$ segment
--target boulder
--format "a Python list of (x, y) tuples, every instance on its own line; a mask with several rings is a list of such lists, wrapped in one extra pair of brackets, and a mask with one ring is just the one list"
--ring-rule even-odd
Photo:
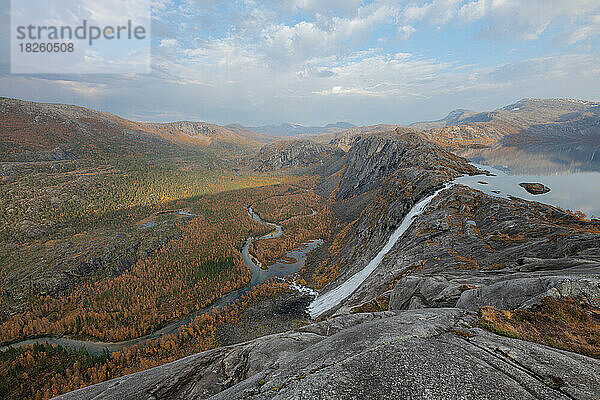
[(462, 293), (456, 305), (459, 308), (475, 311), (480, 307), (490, 305), (500, 309), (510, 310), (522, 308), (528, 308), (540, 304), (542, 298), (550, 296), (557, 298), (575, 297), (585, 299), (590, 304), (596, 307), (600, 306), (600, 279), (592, 277), (545, 276), (547, 277), (539, 277), (508, 279), (480, 288), (468, 290)]
[(427, 277), (409, 276), (396, 283), (391, 293), (389, 307), (390, 310), (400, 310), (431, 307), (443, 307), (454, 306), (458, 300), (461, 294), (461, 285), (449, 282), (447, 279), (441, 276)]

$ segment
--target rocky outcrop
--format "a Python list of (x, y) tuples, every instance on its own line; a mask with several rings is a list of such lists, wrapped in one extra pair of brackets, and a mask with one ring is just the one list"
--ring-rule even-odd
[[(473, 310), (484, 304), (510, 308), (528, 307), (538, 303), (543, 296), (566, 292), (561, 289), (563, 282), (571, 282), (572, 294), (596, 298), (595, 285), (588, 285), (588, 279), (596, 279), (600, 273), (600, 222), (586, 221), (554, 207), (515, 198), (507, 199), (491, 196), (464, 186), (456, 185), (439, 195), (396, 244), (376, 269), (336, 312), (344, 313), (383, 296), (389, 299), (389, 309), (411, 309), (427, 307), (453, 307), (458, 305)], [(395, 133), (373, 134), (357, 141), (342, 160), (335, 185), (323, 179), (330, 191), (323, 193), (334, 201), (333, 207), (344, 218), (352, 223), (344, 236), (341, 249), (329, 254), (327, 265), (337, 266), (338, 278), (323, 289), (322, 293), (335, 289), (366, 266), (380, 250), (414, 204), (460, 174), (471, 174), (479, 172), (463, 159), (443, 150), (420, 135)], [(500, 285), (497, 292), (492, 285)]]
[(263, 337), (250, 342), (203, 352), (163, 366), (88, 387), (59, 397), (65, 400), (112, 398), (126, 399), (182, 399), (186, 398), (237, 399), (348, 399), (364, 398), (389, 399), (411, 398), (434, 399), (464, 398), (477, 399), (501, 398), (506, 399), (595, 399), (600, 393), (600, 384), (596, 379), (600, 371), (600, 361), (580, 355), (496, 335), (473, 327), (474, 317), (472, 313), (456, 309), (435, 309), (346, 315), (284, 333)]
[(544, 194), (550, 192), (551, 189), (544, 185), (540, 183), (520, 183), (519, 186), (523, 187), (528, 192), (531, 194), (535, 195)]
[(400, 129), (406, 133), (414, 133), (418, 132), (414, 129), (397, 125), (383, 124), (378, 124), (378, 125), (358, 127), (355, 127), (336, 134), (330, 143), (335, 146), (345, 151), (347, 151), (363, 138), (373, 134), (391, 132), (396, 129)]
[(399, 169), (415, 168), (419, 170), (433, 172), (443, 172), (450, 176), (465, 173), (477, 173), (476, 169), (469, 164), (466, 160), (444, 150), (417, 134), (400, 134), (394, 133), (372, 135), (357, 142), (348, 153), (346, 165), (340, 180), (339, 189), (336, 195), (337, 201), (361, 195), (378, 187), (395, 172)]
[[(504, 309), (528, 308), (539, 303), (543, 297), (580, 297), (593, 306), (598, 306), (600, 274), (600, 222), (581, 219), (548, 205), (517, 199), (506, 199), (490, 196), (465, 186), (455, 186), (438, 197), (413, 224), (375, 271), (337, 312), (343, 312), (380, 296), (389, 296), (389, 309), (410, 309), (428, 307), (460, 307), (472, 310), (484, 305), (492, 305)], [(377, 229), (366, 226), (353, 234), (359, 237), (378, 237)], [(362, 259), (357, 258), (345, 266), (350, 271), (355, 271), (366, 265)], [(386, 218), (395, 218), (396, 214), (388, 213)]]
[(600, 271), (600, 264), (591, 264), (589, 270), (593, 275), (581, 274), (576, 275), (567, 269), (566, 273), (571, 275), (562, 276), (552, 275), (532, 277), (523, 277), (523, 274), (509, 273), (487, 280), (465, 274), (462, 278), (449, 280), (443, 276), (422, 276), (418, 274), (401, 279), (388, 294), (390, 296), (389, 309), (394, 310), (416, 309), (432, 307), (455, 307), (475, 311), (484, 306), (493, 306), (499, 309), (511, 310), (518, 309), (528, 309), (540, 304), (542, 299), (546, 297), (553, 297), (558, 299), (573, 298), (578, 298), (595, 307), (600, 307), (600, 276), (594, 275), (594, 271)]
[[(328, 178), (335, 178), (337, 182), (331, 193), (323, 193), (334, 201), (332, 207), (343, 218), (352, 223), (343, 242), (343, 248), (328, 261), (329, 265), (338, 265), (340, 270), (339, 278), (323, 290), (331, 290), (363, 268), (382, 248), (392, 233), (400, 224), (403, 218), (418, 201), (462, 174), (476, 174), (480, 172), (466, 160), (442, 149), (419, 135), (409, 134), (388, 133), (368, 136), (359, 141), (346, 155), (340, 171)], [(323, 183), (327, 183), (329, 179), (323, 179)], [(327, 184), (330, 188), (335, 185)]]
[(302, 167), (316, 166), (321, 165), (329, 158), (333, 156), (341, 156), (343, 152), (330, 146), (319, 144), (309, 140), (287, 140), (270, 144), (263, 147), (258, 155), (253, 162), (255, 170), (262, 172), (271, 171), (275, 171), (283, 168)]
[[(386, 192), (381, 196), (396, 196), (397, 203), (402, 205), (402, 210), (394, 211), (404, 215), (416, 200), (428, 192), (448, 181), (462, 174), (475, 174), (480, 172), (465, 159), (444, 150), (417, 134), (399, 131), (367, 135), (357, 141), (344, 157), (330, 159), (319, 173), (324, 177), (316, 190), (325, 197), (330, 199), (337, 214), (344, 220), (351, 222), (357, 219), (370, 204), (371, 206), (378, 193)], [(391, 228), (387, 226), (384, 233), (388, 236)], [(396, 225), (398, 216), (394, 216), (392, 225)], [(389, 207), (391, 211), (395, 207)]]
[[(579, 298), (584, 299), (590, 304), (596, 307), (600, 307), (600, 277), (570, 276), (546, 276), (527, 278), (514, 278), (510, 277), (483, 287), (465, 291), (460, 297), (456, 304), (457, 307), (476, 311), (483, 306), (491, 305), (497, 308), (509, 310), (527, 308), (540, 304), (541, 300), (546, 297), (565, 298)], [(593, 266), (600, 272), (600, 263)]]
[(390, 294), (389, 310), (399, 310), (416, 309), (434, 307), (451, 307), (455, 306), (462, 293), (468, 286), (449, 281), (443, 276), (424, 277), (412, 276), (408, 276), (396, 284)]
[[(584, 220), (551, 206), (513, 198), (494, 197), (458, 184), (440, 193), (416, 219), (375, 270), (357, 289), (333, 311), (330, 319), (285, 332), (193, 355), (163, 366), (116, 379), (64, 395), (63, 399), (111, 398), (128, 399), (146, 398), (177, 399), (189, 398), (236, 399), (390, 398), (555, 399), (594, 399), (600, 397), (600, 361), (582, 355), (497, 335), (478, 328), (476, 311), (485, 304), (504, 309), (531, 308), (547, 297), (576, 297), (597, 308), (600, 295), (600, 222)], [(419, 135), (391, 133), (361, 138), (347, 154), (324, 161), (321, 172), (327, 170), (320, 189), (342, 213), (353, 222), (341, 242), (342, 248), (323, 255), (339, 266), (339, 277), (322, 291), (332, 290), (364, 267), (382, 247), (415, 203), (458, 175), (479, 172), (461, 158), (444, 151)], [(360, 305), (384, 298), (376, 304), (387, 304), (387, 312), (350, 314)], [(292, 154), (274, 157), (272, 165), (282, 165)]]

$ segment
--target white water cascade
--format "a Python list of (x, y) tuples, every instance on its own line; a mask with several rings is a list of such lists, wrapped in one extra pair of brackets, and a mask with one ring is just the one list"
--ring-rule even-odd
[(394, 231), (385, 245), (373, 259), (361, 270), (337, 287), (312, 301), (308, 308), (308, 312), (313, 319), (319, 316), (337, 305), (352, 294), (378, 266), (385, 256), (393, 247), (401, 236), (407, 231), (416, 217), (421, 214), (434, 198), (442, 191), (451, 186), (448, 184), (416, 203), (404, 218), (398, 228)]

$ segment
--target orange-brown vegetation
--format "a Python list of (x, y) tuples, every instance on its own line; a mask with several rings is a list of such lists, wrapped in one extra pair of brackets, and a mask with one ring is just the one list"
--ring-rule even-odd
[(337, 181), (336, 187), (334, 189), (330, 194), (328, 201), (331, 203), (335, 203), (341, 186), (343, 176), (347, 169), (347, 165), (343, 165), (345, 166), (333, 175)]
[(321, 239), (328, 240), (333, 234), (335, 230), (335, 218), (332, 211), (329, 207), (323, 207), (320, 212), (296, 218), (289, 219), (282, 223), (283, 234), (277, 238), (252, 241), (250, 251), (265, 265), (269, 265), (282, 258), (291, 250), (298, 249), (300, 245), (314, 239)]
[[(259, 236), (269, 230), (264, 225), (255, 223), (247, 214), (247, 206), (259, 200), (290, 188), (284, 185), (244, 191), (227, 192), (199, 198), (193, 202), (193, 208), (200, 215), (181, 228), (182, 235), (166, 244), (150, 258), (139, 261), (128, 271), (120, 276), (84, 283), (66, 297), (41, 297), (25, 312), (0, 322), (0, 341), (7, 342), (27, 337), (48, 334), (63, 334), (95, 338), (107, 341), (118, 341), (142, 336), (171, 321), (200, 310), (230, 291), (245, 285), (250, 280), (250, 273), (242, 260), (240, 250), (247, 236)], [(295, 247), (312, 236), (325, 234), (327, 224), (321, 214), (316, 214), (305, 226), (302, 219), (289, 221), (287, 229), (295, 235), (284, 235), (282, 243), (289, 248)]]
[(600, 310), (589, 305), (577, 299), (556, 299), (549, 297), (543, 299), (540, 307), (536, 310), (519, 310), (511, 311), (499, 310), (493, 307), (484, 307), (479, 310), (479, 323), (482, 327), (498, 334), (538, 343), (582, 354), (596, 358), (600, 358)]
[(356, 313), (366, 313), (379, 312), (388, 310), (389, 302), (389, 296), (379, 296), (369, 302), (364, 303), (358, 306), (352, 308), (350, 312), (353, 314)]
[(479, 261), (475, 260), (470, 256), (466, 256), (460, 255), (455, 249), (449, 248), (451, 249), (447, 249), (448, 253), (453, 256), (456, 260), (460, 262), (457, 267), (463, 269), (472, 270), (476, 270), (480, 268)]
[[(166, 212), (176, 211), (184, 207), (198, 216), (178, 222), (180, 234), (146, 258), (139, 260), (119, 276), (85, 278), (77, 288), (65, 295), (36, 297), (25, 312), (6, 317), (0, 321), (0, 341), (7, 342), (42, 335), (65, 335), (109, 341), (117, 341), (140, 337), (176, 320), (201, 312), (193, 321), (173, 334), (100, 357), (52, 346), (28, 346), (2, 353), (0, 359), (0, 383), (2, 398), (46, 398), (121, 375), (152, 367), (197, 352), (218, 346), (214, 336), (217, 326), (223, 323), (236, 323), (245, 309), (264, 298), (289, 291), (286, 284), (272, 282), (253, 289), (233, 304), (211, 313), (202, 313), (202, 309), (214, 302), (228, 292), (244, 286), (250, 280), (250, 272), (241, 257), (241, 249), (248, 236), (258, 237), (269, 232), (268, 226), (254, 222), (247, 212), (248, 205), (259, 205), (264, 215), (281, 217), (284, 231), (276, 250), (265, 245), (265, 256), (279, 257), (278, 251), (300, 247), (306, 240), (331, 235), (335, 220), (327, 205), (311, 192), (314, 180), (297, 177), (280, 177), (276, 179), (287, 183), (265, 186), (275, 178), (218, 178), (199, 181), (202, 188), (190, 180), (190, 192), (185, 192), (187, 172), (182, 170), (173, 184), (161, 174), (144, 175), (143, 183), (133, 184), (131, 201), (140, 205), (120, 215), (127, 221), (137, 223), (139, 218), (150, 219)], [(104, 194), (107, 205), (118, 210), (122, 197)], [(89, 213), (101, 223), (108, 213)], [(248, 188), (225, 192), (229, 185)], [(78, 218), (73, 214), (65, 214), (64, 220)], [(217, 194), (194, 195), (204, 190)], [(294, 197), (291, 193), (297, 194), (296, 204), (289, 204)], [(273, 200), (287, 197), (285, 204)]]
[[(339, 259), (352, 227), (357, 223), (359, 219), (356, 220), (347, 225), (337, 234), (329, 248), (329, 257), (328, 257), (320, 263), (312, 274), (312, 278), (315, 288), (319, 289), (323, 287), (328, 283), (336, 279), (339, 274), (339, 265), (332, 260)], [(303, 268), (300, 273), (304, 273), (306, 272)]]
[(412, 264), (404, 269), (400, 274), (392, 278), (388, 281), (388, 287), (387, 285), (388, 290), (392, 290), (398, 281), (414, 272), (422, 270), (426, 264), (428, 260), (423, 260), (420, 262)]
[(81, 158), (94, 159), (105, 159), (117, 156), (164, 155), (199, 154), (198, 150), (214, 144), (227, 146), (229, 151), (236, 147), (260, 147), (256, 134), (239, 131), (235, 132), (225, 127), (201, 122), (143, 123), (128, 120), (109, 113), (74, 106), (34, 103), (11, 99), (0, 99), (2, 110), (0, 114), (0, 156), (8, 157), (33, 158), (28, 152), (51, 151), (60, 146), (72, 151)]
[(101, 356), (92, 356), (84, 351), (76, 351), (53, 345), (30, 345), (0, 353), (0, 397), (10, 399), (46, 399), (99, 382), (166, 363), (194, 353), (203, 351), (220, 346), (215, 338), (216, 329), (221, 324), (239, 322), (244, 310), (262, 300), (289, 292), (287, 284), (272, 281), (256, 287), (232, 304), (213, 312), (199, 315), (188, 325), (181, 328), (175, 333), (148, 342), (143, 346), (133, 346), (111, 354), (106, 353)]
[(279, 223), (283, 229), (282, 235), (276, 238), (255, 240), (251, 243), (250, 252), (254, 254), (263, 265), (269, 265), (282, 258), (291, 250), (299, 248), (298, 246), (311, 240), (320, 239), (327, 241), (333, 236), (337, 226), (334, 214), (331, 209), (323, 199), (309, 190), (298, 190), (291, 194), (286, 194), (282, 196), (275, 196), (269, 197), (255, 204), (253, 208), (260, 216), (266, 220)]
[(267, 221), (280, 223), (291, 218), (298, 218), (307, 216), (324, 207), (325, 204), (323, 199), (310, 190), (289, 187), (282, 195), (276, 195), (265, 199), (253, 205), (253, 210), (260, 215), (263, 219)]

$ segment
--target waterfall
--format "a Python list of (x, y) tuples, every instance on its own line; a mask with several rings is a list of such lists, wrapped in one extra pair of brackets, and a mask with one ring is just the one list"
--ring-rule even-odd
[(408, 229), (411, 225), (414, 219), (419, 216), (435, 197), (442, 191), (448, 188), (451, 184), (447, 184), (430, 195), (417, 202), (403, 219), (399, 227), (394, 231), (385, 245), (379, 252), (365, 267), (340, 285), (312, 301), (308, 308), (308, 312), (313, 319), (334, 307), (351, 295), (366, 279), (376, 268), (387, 254), (393, 247), (399, 239)]

